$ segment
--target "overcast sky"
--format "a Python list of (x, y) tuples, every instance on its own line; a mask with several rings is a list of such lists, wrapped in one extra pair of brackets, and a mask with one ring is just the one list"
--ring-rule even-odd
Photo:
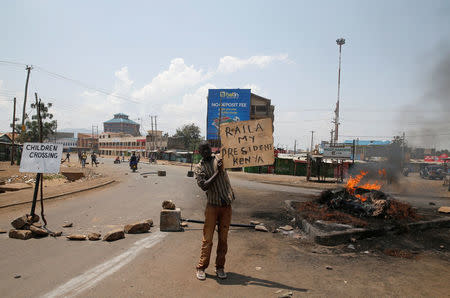
[[(0, 60), (32, 65), (28, 99), (32, 100), (36, 91), (43, 100), (54, 103), (53, 113), (58, 121), (58, 131), (67, 128), (90, 128), (112, 118), (113, 113), (123, 112), (150, 129), (150, 115), (158, 115), (158, 128), (173, 134), (181, 124), (196, 123), (206, 133), (206, 97), (208, 88), (251, 88), (252, 92), (271, 99), (275, 107), (275, 145), (293, 147), (296, 139), (300, 148), (308, 148), (312, 129), (317, 141), (329, 139), (337, 93), (338, 48), (335, 41), (339, 36), (346, 39), (342, 57), (340, 141), (348, 139), (387, 139), (406, 131), (408, 143), (431, 147), (450, 148), (450, 96), (447, 92), (450, 85), (450, 1), (112, 1), (2, 1), (0, 5)], [(0, 62), (0, 131), (7, 131), (12, 118), (12, 97), (18, 97), (18, 111), (22, 110), (23, 92), (26, 75), (24, 66)], [(105, 91), (117, 96), (108, 96), (98, 91)], [(55, 73), (79, 82), (63, 79)]]

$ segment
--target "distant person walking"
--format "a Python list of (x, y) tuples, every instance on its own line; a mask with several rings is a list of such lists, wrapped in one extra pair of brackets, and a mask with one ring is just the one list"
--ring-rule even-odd
[(78, 159), (81, 165), (82, 161), (82, 152), (80, 151), (78, 151)]
[(68, 151), (66, 154), (66, 159), (69, 163), (70, 161), (70, 154)]
[(95, 153), (93, 152), (91, 155), (91, 165), (92, 167), (95, 163), (96, 167), (98, 167), (97, 158)]
[(87, 160), (87, 156), (85, 152), (84, 151), (81, 155), (81, 160), (82, 168), (85, 168), (86, 160)]

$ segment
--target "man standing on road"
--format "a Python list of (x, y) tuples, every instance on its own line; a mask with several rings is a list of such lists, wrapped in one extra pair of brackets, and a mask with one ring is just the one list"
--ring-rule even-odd
[(86, 160), (87, 160), (87, 156), (85, 152), (83, 151), (81, 155), (81, 160), (82, 168), (85, 168)]
[(98, 167), (97, 158), (94, 151), (93, 153), (92, 151), (91, 158), (91, 163), (92, 167), (95, 163), (96, 167)]
[(231, 204), (235, 199), (228, 175), (224, 169), (222, 160), (212, 155), (211, 147), (206, 141), (199, 146), (200, 155), (202, 155), (202, 159), (195, 169), (197, 183), (202, 190), (206, 191), (207, 201), (207, 205), (205, 211), (205, 222), (203, 230), (203, 236), (199, 263), (196, 267), (197, 271), (196, 275), (199, 280), (206, 280), (205, 269), (208, 267), (213, 244), (213, 238), (216, 222), (218, 225), (218, 241), (215, 271), (219, 279), (225, 279), (227, 276), (224, 270), (225, 258), (227, 251), (227, 239), (232, 213)]

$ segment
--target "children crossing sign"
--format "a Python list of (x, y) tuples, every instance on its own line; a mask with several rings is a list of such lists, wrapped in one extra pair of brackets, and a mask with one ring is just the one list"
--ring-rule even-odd
[(20, 166), (20, 172), (41, 173), (57, 173), (60, 171), (60, 167), (62, 155), (63, 148), (62, 144), (48, 143), (24, 143), (23, 148)]

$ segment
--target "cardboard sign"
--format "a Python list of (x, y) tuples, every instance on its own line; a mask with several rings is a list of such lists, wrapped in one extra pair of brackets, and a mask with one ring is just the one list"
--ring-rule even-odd
[(233, 168), (255, 166), (272, 165), (274, 161), (273, 133), (272, 121), (269, 117), (264, 119), (244, 121), (228, 123), (220, 125), (220, 131), (222, 147), (221, 152), (225, 168)]
[(62, 159), (63, 144), (47, 143), (24, 143), (23, 148), (20, 166), (20, 172), (43, 173), (57, 173), (60, 171), (61, 157)]

